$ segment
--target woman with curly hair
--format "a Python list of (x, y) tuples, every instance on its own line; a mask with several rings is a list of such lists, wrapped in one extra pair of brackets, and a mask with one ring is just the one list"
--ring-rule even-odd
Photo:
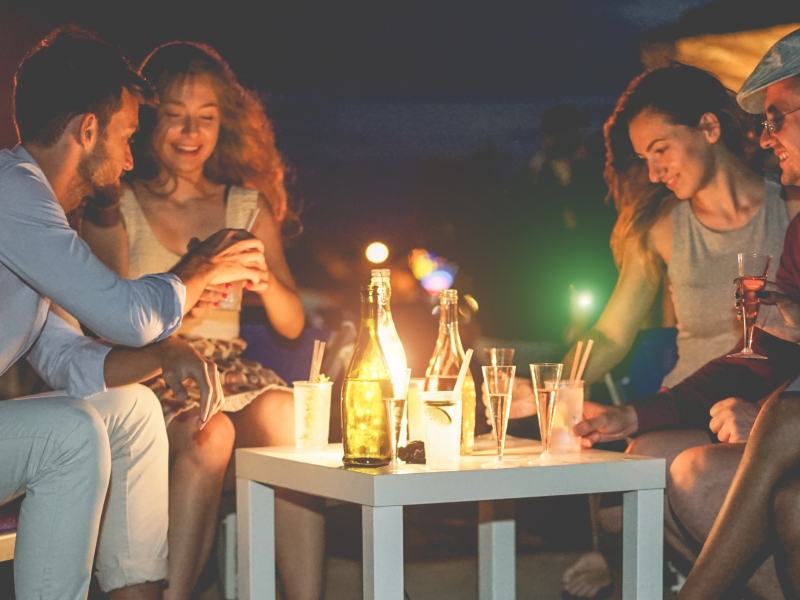
[[(619, 216), (610, 241), (621, 272), (611, 298), (594, 327), (581, 337), (594, 340), (594, 349), (583, 376), (588, 384), (598, 380), (624, 358), (651, 310), (663, 283), (670, 294), (677, 321), (678, 364), (664, 377), (663, 386), (674, 386), (709, 361), (733, 349), (742, 333), (732, 303), (733, 281), (738, 275), (736, 254), (743, 251), (774, 255), (770, 276), (774, 277), (789, 221), (800, 211), (800, 198), (789, 199), (775, 174), (760, 175), (748, 167), (744, 113), (738, 108), (732, 96), (714, 76), (693, 67), (677, 66), (653, 70), (634, 79), (620, 98), (605, 128), (607, 156), (605, 176)], [(712, 442), (707, 432), (698, 429), (643, 434), (630, 445), (628, 452), (665, 458), (668, 466), (682, 450)], [(578, 597), (591, 597), (611, 582), (606, 561), (598, 551), (583, 556), (564, 576), (565, 590)], [(607, 531), (621, 527), (621, 505), (599, 510), (599, 521)], [(515, 394), (516, 416), (533, 413), (532, 400)], [(669, 518), (666, 536), (673, 545), (685, 547)], [(563, 360), (570, 365), (574, 348)]]
[[(176, 41), (156, 48), (144, 61), (140, 73), (154, 86), (159, 100), (157, 107), (142, 106), (139, 132), (133, 150), (135, 164), (115, 218), (106, 215), (102, 224), (85, 218), (81, 234), (100, 258), (117, 273), (132, 278), (168, 269), (180, 259), (194, 238), (204, 239), (222, 227), (244, 229), (255, 214), (251, 233), (263, 242), (270, 280), (244, 287), (257, 295), (275, 332), (289, 339), (296, 338), (304, 327), (304, 312), (284, 256), (281, 232), (298, 221), (288, 206), (284, 182), (285, 167), (275, 147), (272, 127), (256, 95), (241, 86), (230, 68), (210, 46)], [(239, 311), (224, 308), (234, 289), (208, 289), (197, 306), (185, 319), (179, 334), (219, 365), (227, 400), (222, 409), (199, 430), (195, 398), (174, 398), (161, 380), (150, 384), (162, 400), (170, 442), (169, 585), (163, 597), (170, 600), (188, 598), (213, 547), (221, 489), (233, 487), (233, 448), (294, 444), (293, 393), (273, 371), (239, 357), (245, 346), (239, 336)], [(324, 523), (320, 505), (310, 498), (278, 491), (276, 502), (278, 572), (288, 598), (320, 598), (324, 552)]]

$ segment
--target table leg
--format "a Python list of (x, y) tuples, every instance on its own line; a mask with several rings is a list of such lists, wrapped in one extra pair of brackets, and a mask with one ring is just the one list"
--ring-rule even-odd
[(274, 490), (269, 486), (245, 479), (237, 478), (237, 532), (238, 598), (242, 600), (274, 600), (276, 596), (275, 561), (275, 531)]
[(479, 502), (478, 550), (479, 568), (479, 600), (514, 600), (516, 595), (515, 534), (514, 504), (513, 500)]
[(403, 506), (375, 507), (364, 505), (362, 509), (363, 574), (364, 600), (404, 600), (403, 530)]
[(623, 600), (642, 600), (661, 599), (663, 595), (663, 542), (664, 514), (663, 510), (664, 494), (663, 488), (624, 492), (623, 535), (623, 551), (622, 596)]

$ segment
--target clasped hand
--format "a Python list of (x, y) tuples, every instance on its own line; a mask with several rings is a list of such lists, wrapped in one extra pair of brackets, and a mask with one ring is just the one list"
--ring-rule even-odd
[(177, 338), (173, 337), (160, 343), (162, 375), (166, 383), (173, 391), (176, 401), (186, 401), (190, 398), (184, 382), (190, 379), (197, 383), (200, 393), (200, 405), (198, 425), (201, 430), (207, 421), (220, 410), (224, 401), (224, 397), (218, 371), (215, 363), (204, 357), (188, 344)]
[(171, 271), (185, 281), (200, 272), (208, 272), (209, 276), (208, 285), (213, 286), (238, 281), (249, 281), (255, 286), (269, 280), (269, 274), (267, 269), (263, 243), (245, 230), (222, 229), (202, 242), (195, 238), (188, 243), (188, 251)]
[(747, 441), (759, 411), (759, 407), (738, 397), (730, 397), (714, 404), (710, 410), (711, 420), (709, 424), (710, 430), (716, 434), (720, 442), (727, 443), (738, 443)]

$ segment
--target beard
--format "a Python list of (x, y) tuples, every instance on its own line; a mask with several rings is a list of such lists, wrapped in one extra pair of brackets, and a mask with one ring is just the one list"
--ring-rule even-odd
[[(119, 202), (121, 191), (119, 176), (111, 172), (113, 168), (104, 140), (101, 139), (97, 147), (92, 153), (81, 160), (78, 165), (76, 187), (74, 191), (80, 204), (85, 204), (93, 208), (102, 210), (116, 206)], [(111, 180), (110, 184), (103, 182)]]

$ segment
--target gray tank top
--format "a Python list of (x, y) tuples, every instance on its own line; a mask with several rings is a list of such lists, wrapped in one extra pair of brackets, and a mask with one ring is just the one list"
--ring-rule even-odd
[(768, 276), (773, 281), (779, 264), (785, 234), (789, 221), (786, 203), (781, 197), (781, 187), (776, 175), (768, 174), (765, 181), (765, 200), (756, 215), (743, 228), (727, 231), (715, 231), (704, 226), (695, 217), (689, 202), (681, 202), (674, 207), (672, 213), (673, 235), (672, 251), (668, 271), (671, 296), (677, 319), (677, 336), (678, 358), (676, 366), (663, 380), (663, 386), (672, 387), (711, 360), (730, 351), (742, 336), (742, 324), (735, 317), (733, 280), (738, 276), (737, 254), (741, 252), (765, 253), (773, 256)]

